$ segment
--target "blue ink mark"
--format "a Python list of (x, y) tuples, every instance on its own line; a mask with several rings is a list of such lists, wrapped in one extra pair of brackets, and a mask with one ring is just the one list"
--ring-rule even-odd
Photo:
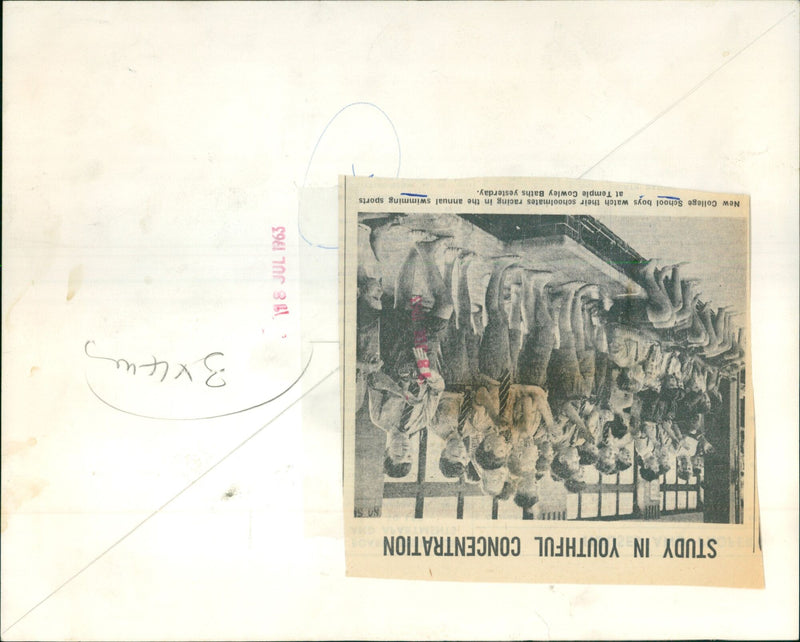
[[(305, 189), (307, 182), (307, 178), (316, 152), (326, 132), (333, 123), (343, 112), (352, 107), (357, 106), (367, 106), (375, 109), (386, 118), (394, 133), (397, 145), (398, 161), (395, 178), (399, 178), (402, 157), (400, 141), (397, 131), (394, 124), (388, 114), (374, 103), (363, 101), (358, 101), (346, 105), (339, 110), (328, 122), (322, 131), (313, 149), (307, 165), (302, 184), (301, 191)], [(306, 237), (302, 230), (301, 221), (300, 203), (298, 201), (298, 214), (297, 227), (299, 235), (308, 245), (321, 249), (330, 250), (334, 250), (338, 249), (338, 245), (327, 245), (316, 243)], [(355, 176), (354, 164), (352, 164), (351, 168)]]
[[(357, 176), (356, 175), (354, 167), (354, 164), (351, 164), (351, 167), (353, 176)], [(374, 173), (373, 173), (369, 175), (369, 178), (373, 178), (374, 177)]]
[(657, 198), (662, 199), (679, 200), (677, 201), (681, 200), (680, 197), (668, 196), (657, 196)]
[(248, 407), (210, 416), (186, 417), (162, 417), (143, 414), (116, 406), (102, 397), (92, 386), (89, 380), (88, 373), (85, 373), (86, 384), (93, 395), (100, 401), (107, 406), (115, 410), (140, 418), (167, 421), (197, 421), (217, 419), (242, 413), (262, 407), (276, 400), (285, 394), (295, 386), (302, 379), (309, 367), (314, 354), (313, 345), (307, 362), (300, 372), (297, 378), (292, 381), (286, 388), (274, 396), (266, 400)]
[(644, 195), (640, 195), (639, 198), (640, 201), (642, 199)]
[(416, 197), (423, 198), (427, 198), (427, 194), (408, 193), (404, 192), (399, 195), (403, 196)]

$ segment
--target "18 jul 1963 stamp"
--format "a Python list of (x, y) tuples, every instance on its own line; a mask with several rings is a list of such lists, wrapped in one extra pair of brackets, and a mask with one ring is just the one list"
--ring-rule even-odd
[(347, 573), (366, 576), (501, 581), (689, 584), (760, 586), (763, 582), (754, 469), (752, 395), (748, 369), (748, 197), (647, 186), (562, 179), (391, 180), (343, 177), (340, 182), (341, 330)]

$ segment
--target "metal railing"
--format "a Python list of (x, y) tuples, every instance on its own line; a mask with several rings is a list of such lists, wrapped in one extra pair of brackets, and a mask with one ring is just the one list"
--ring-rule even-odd
[(505, 242), (530, 238), (543, 238), (553, 236), (567, 236), (587, 249), (605, 262), (635, 281), (637, 276), (632, 268), (647, 260), (606, 226), (590, 215), (513, 215), (493, 216), (464, 214), (462, 217)]
[[(622, 481), (620, 471), (610, 476), (598, 472), (598, 480), (585, 486), (581, 491), (573, 494), (577, 503), (577, 511), (566, 508), (550, 507), (541, 512), (535, 505), (533, 509), (517, 509), (520, 519), (607, 521), (620, 520), (654, 520), (667, 515), (698, 512), (703, 511), (703, 492), (701, 482), (695, 476), (685, 481), (676, 476), (677, 456), (672, 463), (674, 481), (667, 481), (668, 475), (662, 475), (659, 479), (658, 497), (648, 497), (640, 480), (636, 463), (632, 467), (632, 481)], [(424, 518), (426, 498), (455, 498), (455, 518), (464, 519), (464, 502), (466, 497), (480, 497), (488, 499), (478, 484), (467, 482), (464, 477), (451, 481), (427, 480), (428, 442), (428, 430), (424, 429), (419, 432), (416, 481), (385, 480), (383, 496), (385, 500), (414, 499), (414, 518)], [(490, 512), (485, 517), (498, 520), (500, 500), (492, 496)], [(631, 494), (630, 509), (623, 508), (621, 498)], [(612, 495), (613, 512), (608, 512), (606, 501), (607, 495)], [(633, 462), (637, 461), (635, 448), (632, 444)], [(583, 469), (594, 469), (590, 464)]]

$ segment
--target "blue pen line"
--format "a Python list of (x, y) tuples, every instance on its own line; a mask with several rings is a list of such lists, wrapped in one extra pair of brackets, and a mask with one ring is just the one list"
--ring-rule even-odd
[(426, 194), (408, 193), (403, 192), (402, 194), (401, 192), (401, 196), (406, 196), (413, 197), (426, 198), (427, 196)]
[[(399, 177), (402, 155), (399, 136), (393, 122), (386, 112), (375, 104), (367, 101), (357, 101), (344, 106), (329, 120), (319, 137), (313, 149), (306, 168), (303, 180), (301, 191), (305, 189), (309, 172), (316, 152), (326, 132), (339, 115), (349, 108), (356, 106), (367, 106), (375, 109), (385, 117), (392, 129), (396, 140), (398, 157), (397, 164), (396, 177)], [(311, 247), (328, 250), (333, 250), (338, 249), (338, 245), (328, 245), (316, 243), (306, 237), (303, 231), (301, 223), (300, 208), (298, 203), (298, 212), (297, 227), (300, 238)], [(355, 176), (354, 164), (352, 164), (351, 169)]]
[(664, 199), (677, 200), (681, 200), (680, 197), (668, 196), (657, 196), (657, 198)]
[[(351, 167), (353, 176), (357, 176), (356, 175), (354, 167), (354, 164), (351, 164)], [(370, 174), (369, 177), (370, 178), (374, 177), (374, 173), (372, 174)]]

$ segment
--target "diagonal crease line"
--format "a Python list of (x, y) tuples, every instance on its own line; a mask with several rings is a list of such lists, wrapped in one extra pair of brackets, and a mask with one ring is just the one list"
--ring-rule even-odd
[(621, 148), (640, 134), (695, 92), (713, 76), (720, 71), (781, 23), (790, 16), (796, 13), (795, 9), (785, 15), (746, 45), (722, 64), (707, 75), (688, 91), (659, 113), (657, 115), (614, 148), (580, 175), (578, 178), (582, 178)]
[(322, 378), (282, 410), (274, 416), (270, 420), (227, 453), (210, 467), (137, 524), (84, 566), (47, 595), (1, 632), (4, 634), (75, 579), (126, 539), (157, 514), (174, 501), (208, 474), (255, 437), (305, 397), (317, 388), (340, 368), (337, 367)]

